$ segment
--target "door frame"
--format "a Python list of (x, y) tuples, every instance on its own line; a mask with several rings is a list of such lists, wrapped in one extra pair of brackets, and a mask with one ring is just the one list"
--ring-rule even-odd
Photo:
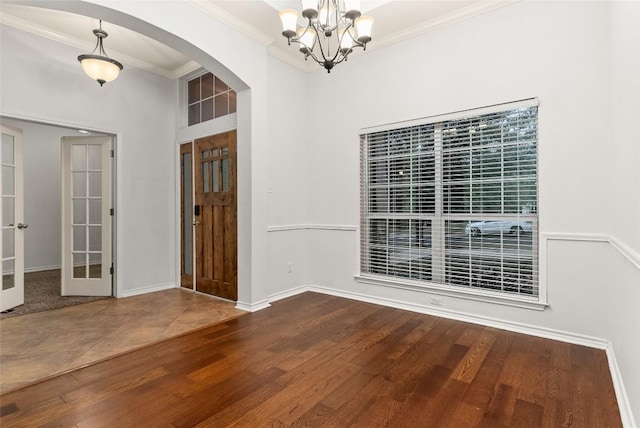
[[(237, 123), (237, 112), (199, 124), (188, 128), (183, 128), (179, 133), (183, 135), (175, 139), (175, 148), (174, 152), (175, 160), (175, 193), (174, 197), (175, 203), (176, 232), (175, 236), (176, 248), (175, 267), (176, 265), (175, 288), (189, 290), (181, 286), (182, 247), (181, 224), (181, 146), (184, 144), (191, 144), (192, 150), (192, 176), (194, 172), (194, 144), (196, 139), (238, 130)], [(191, 291), (196, 292), (195, 257), (193, 257), (193, 281)], [(195, 256), (195, 226), (192, 225), (192, 231), (194, 238), (192, 241), (192, 252)], [(195, 185), (192, 185), (192, 201), (195, 201)], [(238, 238), (238, 259), (240, 256), (240, 242)], [(238, 294), (240, 294), (240, 286), (238, 282)], [(239, 168), (236, 175), (240, 175)], [(239, 138), (236, 143), (238, 148)], [(206, 294), (206, 295), (217, 298), (217, 297)], [(238, 270), (240, 269), (238, 260)]]
[(124, 285), (118, 273), (118, 267), (120, 264), (121, 260), (119, 255), (123, 254), (123, 238), (121, 228), (117, 227), (122, 218), (118, 208), (122, 206), (122, 172), (121, 168), (122, 162), (122, 150), (123, 140), (121, 132), (97, 127), (93, 125), (85, 124), (74, 124), (59, 122), (38, 118), (6, 114), (1, 114), (0, 119), (7, 119), (33, 123), (50, 126), (75, 130), (83, 130), (95, 133), (104, 134), (112, 137), (112, 149), (114, 153), (112, 158), (111, 175), (111, 205), (114, 210), (114, 214), (112, 218), (111, 243), (111, 258), (113, 266), (112, 283), (112, 296), (117, 298), (126, 297), (124, 290)]

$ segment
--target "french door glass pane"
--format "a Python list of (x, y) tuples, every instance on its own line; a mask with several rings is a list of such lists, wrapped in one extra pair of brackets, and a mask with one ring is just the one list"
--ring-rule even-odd
[(14, 227), (9, 229), (2, 229), (2, 259), (10, 258), (15, 256), (15, 231)]
[(2, 197), (2, 222), (3, 222), (2, 226), (7, 226), (15, 224), (15, 212), (14, 207), (15, 201), (13, 197)]
[(6, 290), (14, 288), (15, 284), (14, 277), (14, 270), (15, 264), (13, 259), (2, 261), (2, 271), (3, 277), (2, 290)]
[(73, 246), (72, 251), (76, 252), (77, 251), (86, 251), (86, 226), (72, 226), (73, 234)]
[(72, 172), (73, 197), (86, 197), (87, 185), (86, 187), (87, 173), (85, 172)]
[(73, 224), (79, 225), (86, 224), (86, 199), (73, 199), (72, 203), (73, 205), (73, 218), (72, 220)]
[(89, 226), (89, 251), (100, 251), (102, 247), (102, 226)]
[(71, 151), (72, 149), (72, 171), (85, 171), (87, 168), (86, 158), (87, 152), (86, 153), (87, 148), (86, 145), (73, 145)]
[(101, 257), (101, 253), (97, 254), (91, 254), (90, 257), (91, 259), (89, 269), (89, 278), (99, 279), (102, 278), (102, 270)]
[(101, 224), (102, 218), (102, 199), (89, 199), (89, 224), (97, 225)]
[(1, 161), (6, 164), (14, 164), (14, 136), (6, 134), (2, 134)]
[(73, 257), (73, 278), (86, 278), (86, 268), (87, 262), (86, 257), (86, 253), (74, 253), (72, 259)]
[(88, 145), (88, 170), (101, 170), (102, 166), (102, 147), (98, 145)]
[(98, 197), (102, 196), (102, 172), (89, 172), (88, 175), (89, 183), (88, 181), (89, 195), (87, 196), (94, 197)]
[(15, 186), (14, 182), (15, 168), (12, 166), (2, 165), (2, 196), (15, 196)]

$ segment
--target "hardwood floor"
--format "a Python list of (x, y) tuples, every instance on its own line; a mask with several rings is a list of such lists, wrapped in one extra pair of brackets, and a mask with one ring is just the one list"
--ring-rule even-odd
[(269, 308), (153, 345), (1, 396), (2, 426), (172, 427), (259, 427), (263, 426), (390, 427), (621, 427), (621, 422), (604, 351), (308, 292), (275, 303)]

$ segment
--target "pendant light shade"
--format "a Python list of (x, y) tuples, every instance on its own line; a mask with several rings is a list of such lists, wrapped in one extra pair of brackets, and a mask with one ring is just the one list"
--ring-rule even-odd
[(91, 54), (87, 54), (78, 56), (78, 60), (81, 64), (84, 72), (93, 80), (96, 80), (102, 87), (105, 82), (110, 82), (116, 79), (123, 68), (121, 63), (108, 57), (103, 46), (103, 39), (108, 37), (108, 33), (102, 30), (100, 20), (100, 28), (92, 30), (97, 39), (96, 46)]

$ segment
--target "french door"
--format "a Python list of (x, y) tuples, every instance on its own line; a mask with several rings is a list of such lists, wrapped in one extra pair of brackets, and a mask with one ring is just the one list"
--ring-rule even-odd
[[(190, 268), (195, 265), (195, 290), (230, 300), (237, 301), (237, 174), (236, 131), (229, 132), (195, 140), (192, 154), (186, 146), (181, 147), (182, 173), (182, 272), (183, 286), (188, 286)], [(187, 170), (192, 167), (187, 160), (192, 161), (193, 173), (191, 182), (187, 176)], [(192, 260), (189, 255), (189, 246), (196, 248)], [(187, 197), (192, 185), (193, 191), (193, 202)], [(189, 228), (189, 219), (193, 227)]]
[(107, 136), (98, 137), (63, 137), (62, 142), (62, 278), (61, 290), (63, 296), (75, 295), (94, 296), (112, 296), (111, 261), (112, 256), (111, 245), (111, 152), (112, 138)]
[(24, 304), (24, 234), (27, 228), (27, 224), (23, 223), (23, 180), (22, 131), (2, 124), (1, 130), (2, 136), (1, 140), (0, 161), (1, 166), (0, 183), (1, 200), (0, 219), (1, 228), (0, 245), (2, 249), (0, 265), (2, 272), (2, 285), (0, 293), (0, 312)]

